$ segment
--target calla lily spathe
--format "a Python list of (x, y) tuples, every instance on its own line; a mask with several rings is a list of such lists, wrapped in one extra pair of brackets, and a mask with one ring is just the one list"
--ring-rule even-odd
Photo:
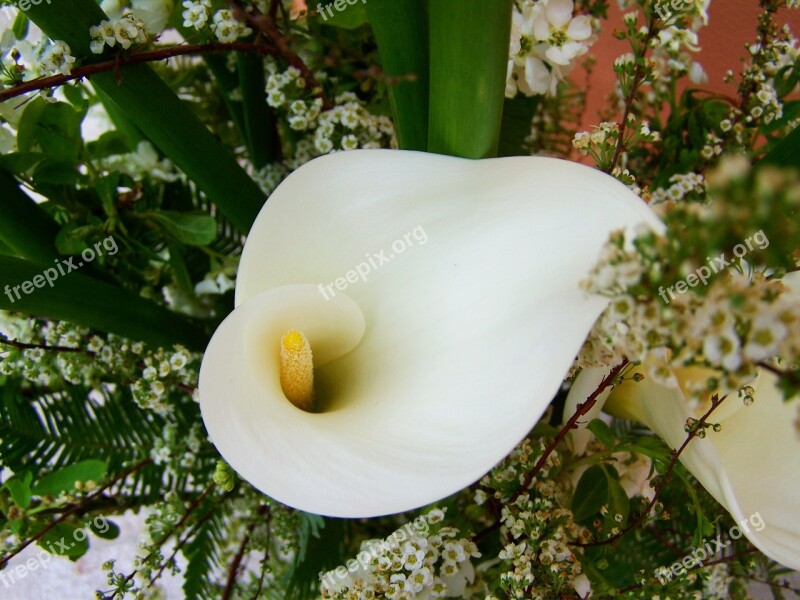
[[(267, 495), (301, 510), (336, 517), (371, 517), (414, 509), (455, 493), (480, 478), (515, 447), (545, 411), (606, 300), (580, 288), (612, 231), (644, 224), (660, 230), (660, 221), (627, 187), (595, 169), (556, 159), (520, 157), (476, 161), (405, 151), (367, 150), (333, 154), (311, 161), (288, 177), (270, 197), (247, 238), (237, 279), (235, 310), (217, 330), (203, 359), (199, 387), (203, 418), (216, 448), (240, 475)], [(305, 334), (313, 354), (315, 385), (324, 409), (312, 415), (287, 402), (279, 384), (280, 336), (291, 329)], [(332, 295), (319, 286), (344, 277), (358, 265), (383, 252), (385, 259), (362, 278)], [(425, 231), (424, 242), (407, 237), (410, 231)]]
[[(772, 373), (761, 369), (752, 385), (754, 402), (748, 407), (735, 394), (725, 400), (709, 417), (709, 422), (722, 425), (718, 432), (709, 429), (705, 438), (695, 437), (681, 453), (680, 460), (702, 485), (731, 515), (737, 523), (748, 522), (751, 516), (758, 514), (765, 525), (760, 529), (743, 527), (742, 531), (755, 546), (770, 558), (793, 569), (800, 569), (800, 439), (794, 425), (797, 414), (797, 401), (785, 402)], [(670, 388), (647, 376), (651, 360), (638, 369), (646, 378), (638, 384), (627, 380), (614, 390), (603, 392), (585, 419), (585, 423), (598, 416), (604, 405), (608, 412), (643, 423), (658, 435), (674, 450), (686, 440), (685, 425), (689, 417), (699, 419), (710, 407), (710, 399), (693, 409), (685, 391), (694, 383), (705, 381), (714, 371), (697, 368), (672, 369), (678, 385)], [(574, 414), (577, 404), (584, 401), (598, 386), (609, 369), (589, 369), (580, 373), (568, 395), (565, 416)], [(573, 431), (573, 442), (580, 453), (591, 435), (585, 428)]]

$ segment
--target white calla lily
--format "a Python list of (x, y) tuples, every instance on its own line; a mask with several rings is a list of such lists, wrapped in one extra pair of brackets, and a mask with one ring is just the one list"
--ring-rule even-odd
[[(587, 276), (612, 231), (644, 224), (660, 230), (661, 224), (645, 204), (622, 184), (595, 169), (556, 159), (521, 157), (477, 161), (406, 151), (366, 150), (334, 154), (313, 160), (288, 177), (270, 197), (247, 238), (237, 278), (236, 309), (217, 330), (203, 359), (199, 386), (202, 415), (213, 442), (233, 468), (265, 494), (304, 511), (339, 517), (369, 517), (411, 510), (456, 492), (482, 477), (516, 445), (543, 414), (607, 299), (587, 294), (578, 283)], [(307, 413), (288, 402), (281, 389), (281, 334), (297, 330), (309, 341), (320, 412)]]
[[(721, 424), (720, 432), (709, 429), (705, 438), (695, 437), (681, 453), (680, 460), (702, 485), (730, 514), (750, 541), (768, 557), (793, 569), (800, 569), (800, 520), (796, 516), (800, 503), (800, 441), (794, 423), (797, 413), (796, 401), (785, 402), (777, 384), (777, 376), (760, 368), (759, 373), (752, 385), (754, 402), (748, 407), (734, 393), (710, 414), (708, 422)], [(685, 426), (688, 418), (699, 419), (711, 406), (709, 399), (693, 408), (686, 390), (714, 374), (712, 370), (697, 368), (672, 369), (677, 385), (669, 388), (647, 376), (654, 359), (650, 359), (636, 370), (646, 377), (639, 383), (627, 380), (615, 389), (603, 392), (585, 418), (583, 424), (598, 416), (602, 408), (613, 414), (641, 422), (658, 435), (673, 449), (680, 447), (686, 438)], [(589, 369), (580, 373), (568, 396), (565, 412), (567, 418), (575, 412), (577, 404), (584, 401), (599, 385), (609, 369)], [(573, 431), (573, 443), (578, 451), (584, 447), (590, 434), (586, 429)], [(759, 515), (760, 529), (749, 524), (753, 515)]]

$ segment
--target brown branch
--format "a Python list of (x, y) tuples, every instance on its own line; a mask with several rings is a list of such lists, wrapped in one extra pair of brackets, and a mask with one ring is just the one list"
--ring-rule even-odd
[(47, 351), (61, 352), (84, 353), (92, 355), (95, 355), (95, 353), (86, 349), (57, 346), (49, 346), (44, 344), (32, 343), (27, 343), (9, 339), (0, 339), (0, 344), (10, 346), (20, 350), (33, 349), (41, 349)]
[(71, 81), (78, 80), (103, 72), (119, 69), (119, 67), (157, 61), (186, 55), (228, 52), (232, 51), (243, 52), (252, 52), (264, 55), (273, 55), (278, 53), (277, 47), (268, 44), (244, 42), (201, 44), (182, 45), (141, 52), (127, 56), (120, 55), (115, 58), (72, 69), (70, 75), (56, 75), (44, 77), (21, 83), (8, 89), (0, 90), (0, 102), (34, 91), (62, 85)]
[[(622, 118), (619, 129), (619, 135), (612, 160), (606, 171), (606, 172), (611, 173), (617, 165), (625, 145), (624, 139), (627, 128), (627, 122), (633, 108), (634, 101), (639, 88), (644, 81), (646, 73), (646, 67), (639, 63), (637, 63), (629, 94), (625, 100), (625, 105)], [(642, 59), (646, 56), (650, 41), (655, 35), (657, 31), (655, 25), (656, 21), (654, 16), (651, 16), (647, 34), (643, 46)]]
[(39, 540), (56, 526), (72, 515), (81, 511), (84, 506), (102, 494), (109, 488), (152, 462), (152, 460), (148, 458), (127, 469), (99, 488), (85, 497), (83, 501), (75, 505), (30, 538), (26, 539), (23, 543), (8, 554), (0, 558), (0, 569), (11, 559), (31, 544)]
[(781, 378), (789, 380), (792, 384), (800, 386), (800, 376), (795, 372), (782, 370), (768, 363), (764, 362), (760, 362), (757, 366), (766, 370)]
[[(254, 520), (248, 527), (244, 537), (234, 557), (229, 569), (227, 581), (221, 599), (228, 600), (231, 598), (236, 582), (241, 564), (254, 529), (259, 524), (259, 520)], [(262, 505), (257, 514), (260, 516), (264, 515), (268, 508), (266, 505)]]
[(578, 542), (571, 544), (575, 546), (586, 547), (598, 546), (613, 543), (643, 523), (657, 502), (662, 492), (670, 480), (670, 476), (676, 465), (681, 454), (692, 440), (697, 436), (699, 431), (704, 430), (706, 425), (707, 420), (710, 416), (722, 403), (728, 396), (724, 396), (720, 399), (716, 395), (712, 397), (711, 406), (707, 412), (697, 421), (687, 437), (678, 449), (672, 453), (672, 457), (664, 473), (662, 482), (647, 506), (635, 521), (616, 534), (606, 539), (592, 542), (582, 543)]
[(258, 600), (262, 590), (266, 572), (267, 563), (269, 559), (269, 547), (271, 535), (271, 522), (272, 514), (269, 510), (266, 522), (266, 538), (264, 554), (260, 562), (260, 574), (256, 591), (253, 596), (252, 600)]
[(597, 399), (602, 392), (614, 382), (619, 375), (629, 364), (628, 360), (624, 359), (620, 364), (613, 368), (607, 377), (603, 380), (595, 391), (588, 397), (586, 401), (577, 405), (576, 411), (548, 446), (531, 471), (528, 472), (522, 485), (511, 497), (508, 503), (512, 503), (523, 493), (528, 489), (535, 476), (541, 471), (550, 455), (558, 445), (566, 436), (570, 430), (577, 428), (577, 423), (594, 405)]
[(299, 70), (309, 89), (321, 99), (325, 110), (330, 110), (334, 106), (325, 94), (322, 87), (302, 58), (291, 49), (288, 38), (284, 36), (275, 24), (275, 20), (268, 15), (263, 14), (256, 9), (252, 12), (248, 12), (238, 0), (231, 0), (231, 7), (235, 17), (248, 23), (265, 36), (276, 46), (278, 55), (288, 64)]

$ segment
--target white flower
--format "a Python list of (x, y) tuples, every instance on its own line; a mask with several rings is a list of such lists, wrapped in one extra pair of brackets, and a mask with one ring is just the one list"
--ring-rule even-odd
[[(314, 159), (285, 179), (266, 203), (247, 238), (236, 279), (236, 308), (216, 331), (203, 358), (199, 382), (202, 416), (212, 439), (228, 463), (257, 488), (283, 503), (322, 515), (361, 517), (398, 513), (433, 502), (478, 480), (522, 439), (545, 410), (607, 300), (580, 288), (611, 232), (645, 223), (660, 231), (663, 227), (650, 209), (623, 184), (596, 170), (566, 161), (536, 156), (476, 161), (422, 153), (387, 150), (353, 150)], [(399, 233), (425, 230), (427, 243), (409, 248), (372, 272), (368, 281), (356, 283), (332, 295), (324, 288), (384, 247), (386, 260)], [(321, 412), (310, 414), (287, 401), (287, 394), (317, 406)], [(391, 424), (393, 436), (381, 424)]]
[(41, 67), (48, 72), (57, 72), (63, 75), (69, 75), (72, 67), (75, 62), (75, 58), (71, 55), (69, 46), (64, 41), (54, 41), (42, 49), (39, 54)]
[(123, 17), (114, 23), (114, 35), (116, 40), (124, 50), (130, 48), (133, 43), (136, 42), (140, 35), (139, 29), (133, 21), (132, 19), (126, 18)]
[(216, 12), (213, 18), (212, 30), (219, 41), (223, 43), (229, 43), (234, 42), (241, 37), (245, 37), (251, 34), (252, 30), (234, 17), (232, 11), (228, 9), (224, 9)]
[[(722, 425), (719, 432), (711, 431), (703, 438), (695, 437), (680, 454), (680, 461), (717, 501), (731, 514), (741, 532), (768, 557), (793, 569), (800, 569), (800, 522), (795, 516), (800, 501), (800, 441), (794, 427), (798, 399), (785, 403), (774, 374), (760, 369), (756, 380), (751, 384), (754, 389), (752, 406), (746, 406), (735, 394), (725, 400), (712, 414), (708, 421)], [(672, 448), (680, 447), (687, 438), (685, 426), (689, 418), (698, 419), (710, 408), (710, 400), (696, 406), (685, 390), (704, 386), (709, 376), (720, 375), (710, 369), (681, 369), (673, 374), (680, 380), (680, 387), (666, 388), (647, 377), (639, 384), (627, 379), (620, 386), (601, 394), (596, 404), (582, 422), (587, 423), (598, 415), (603, 406), (611, 413), (644, 423)], [(593, 392), (609, 370), (598, 368), (582, 371), (569, 394), (564, 414), (566, 420), (574, 414), (576, 405)]]
[(575, 58), (588, 52), (588, 41), (592, 35), (591, 17), (587, 16), (572, 17), (574, 7), (572, 0), (545, 0), (536, 6), (540, 8), (538, 16), (533, 22), (533, 32), (536, 40), (549, 45), (545, 53), (550, 62), (556, 65), (570, 65)]
[(194, 2), (191, 0), (185, 0), (182, 4), (185, 9), (182, 13), (184, 27), (193, 27), (198, 30), (201, 30), (206, 24), (208, 20), (208, 9), (209, 5), (205, 2)]
[(759, 362), (777, 355), (780, 342), (785, 338), (788, 332), (786, 326), (777, 319), (777, 317), (770, 315), (758, 315), (753, 321), (747, 342), (744, 347), (744, 352), (749, 358), (755, 362)]
[(705, 338), (703, 346), (703, 354), (710, 363), (715, 366), (721, 366), (729, 371), (734, 371), (738, 369), (742, 361), (739, 338), (735, 331), (732, 327), (722, 332), (709, 335)]

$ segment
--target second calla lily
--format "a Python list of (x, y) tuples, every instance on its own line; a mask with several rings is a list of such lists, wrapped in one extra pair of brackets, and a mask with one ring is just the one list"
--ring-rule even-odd
[(271, 497), (305, 511), (337, 517), (370, 517), (415, 509), (463, 489), (486, 473), (527, 434), (548, 406), (594, 322), (608, 302), (580, 288), (612, 231), (644, 225), (660, 230), (661, 223), (640, 199), (613, 178), (590, 168), (557, 159), (521, 157), (475, 161), (415, 152), (373, 150), (339, 153), (316, 159), (289, 176), (274, 192), (254, 224), (244, 250), (237, 279), (236, 308), (216, 331), (203, 359), (199, 385), (202, 414), (211, 437), (221, 454), (241, 476)]
[[(681, 453), (680, 460), (701, 484), (731, 515), (748, 539), (768, 557), (793, 569), (800, 569), (800, 521), (797, 516), (800, 499), (800, 441), (794, 423), (797, 413), (796, 402), (784, 402), (776, 376), (760, 368), (759, 373), (752, 385), (754, 402), (748, 407), (735, 395), (725, 400), (709, 417), (709, 422), (720, 424), (720, 431), (709, 431), (705, 438), (695, 437)], [(651, 359), (638, 369), (646, 378), (638, 383), (626, 380), (619, 387), (601, 394), (584, 421), (597, 417), (603, 408), (613, 414), (641, 422), (657, 434), (672, 448), (677, 448), (686, 440), (685, 424), (689, 418), (699, 419), (710, 407), (710, 399), (694, 408), (685, 390), (715, 374), (710, 369), (693, 368), (673, 369), (675, 385), (670, 388), (656, 382), (646, 373), (655, 366)], [(574, 414), (577, 404), (584, 401), (598, 386), (609, 369), (588, 369), (579, 375), (568, 396), (565, 417)], [(580, 453), (591, 435), (585, 428), (573, 431), (573, 442)], [(752, 516), (757, 514), (762, 525), (760, 529), (745, 526)]]

